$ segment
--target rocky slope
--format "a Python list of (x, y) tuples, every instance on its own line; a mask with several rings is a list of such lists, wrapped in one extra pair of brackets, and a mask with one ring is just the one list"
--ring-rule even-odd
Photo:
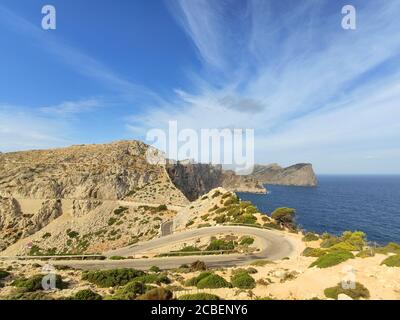
[(318, 182), (316, 176), (314, 172), (311, 164), (298, 164), (285, 168), (283, 168), (275, 163), (270, 165), (255, 165), (253, 173), (249, 176), (265, 184), (281, 185), (296, 186), (301, 186), (312, 187), (317, 186)]
[(262, 193), (266, 192), (265, 188), (253, 177), (236, 175), (233, 171), (226, 171), (222, 169), (222, 166), (218, 165), (191, 163), (179, 163), (167, 164), (167, 171), (172, 181), (185, 195), (189, 200), (193, 201), (215, 188), (222, 187), (230, 191), (241, 192)]
[[(144, 240), (156, 236), (161, 223), (173, 214), (172, 210), (178, 210), (214, 188), (222, 186), (229, 190), (257, 192), (266, 191), (254, 178), (238, 176), (217, 166), (173, 163), (166, 165), (162, 163), (152, 164), (148, 161), (149, 145), (136, 141), (120, 141), (111, 144), (95, 145), (79, 145), (66, 148), (8, 153), (0, 153), (0, 252), (16, 242), (18, 243), (6, 252), (10, 254), (30, 253), (26, 246), (35, 246), (36, 253), (79, 253), (98, 252), (127, 244), (136, 239)], [(124, 208), (122, 217), (114, 214), (120, 207)], [(154, 209), (161, 205), (165, 206), (163, 210)]]
[[(97, 212), (90, 221), (82, 221), (83, 232), (89, 233), (90, 226), (98, 221), (98, 229), (94, 228), (90, 231), (99, 232), (101, 228), (114, 229), (108, 222), (113, 212), (119, 205), (118, 201), (124, 200), (137, 206), (131, 213), (144, 216), (153, 209), (141, 210), (137, 209), (140, 205), (153, 205), (184, 206), (189, 202), (182, 192), (173, 185), (164, 166), (149, 164), (146, 157), (147, 145), (136, 141), (121, 141), (110, 144), (74, 146), (60, 149), (6, 153), (0, 155), (0, 251), (19, 240), (35, 234), (62, 217), (65, 222), (76, 221), (90, 213)], [(58, 244), (57, 251), (70, 252), (74, 247), (68, 248), (58, 239), (68, 240), (67, 233), (56, 221), (57, 229), (46, 238), (48, 243)], [(109, 240), (118, 234), (118, 230), (112, 230), (114, 236), (107, 237)], [(136, 235), (145, 234), (148, 226)], [(148, 227), (154, 229), (154, 225), (149, 223)], [(141, 225), (137, 219), (135, 227)], [(158, 232), (152, 232), (153, 237)], [(74, 225), (75, 230), (80, 228)], [(135, 236), (129, 232), (129, 236)], [(85, 245), (85, 250), (89, 247)]]

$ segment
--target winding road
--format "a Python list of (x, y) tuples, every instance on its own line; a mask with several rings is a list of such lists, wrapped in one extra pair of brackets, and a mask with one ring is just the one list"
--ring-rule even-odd
[(210, 267), (226, 267), (243, 265), (258, 259), (277, 260), (290, 256), (294, 251), (294, 243), (290, 238), (284, 237), (282, 233), (276, 231), (242, 226), (216, 226), (207, 228), (195, 229), (169, 235), (146, 242), (107, 252), (105, 255), (109, 257), (114, 256), (129, 256), (142, 255), (145, 253), (165, 246), (192, 240), (199, 237), (233, 233), (237, 235), (247, 235), (255, 237), (260, 245), (260, 251), (250, 254), (237, 254), (217, 255), (195, 256), (171, 257), (140, 259), (89, 261), (55, 261), (51, 264), (58, 265), (65, 265), (80, 269), (88, 270), (99, 269), (130, 268), (147, 269), (153, 266), (157, 266), (162, 269), (169, 269), (178, 267), (183, 264), (189, 264), (197, 260), (202, 260)]

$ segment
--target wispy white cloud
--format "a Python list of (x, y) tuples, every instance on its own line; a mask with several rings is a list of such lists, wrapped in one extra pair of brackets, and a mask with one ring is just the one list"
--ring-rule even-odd
[[(359, 23), (356, 31), (342, 30), (340, 8), (335, 11), (328, 1), (290, 1), (290, 10), (282, 10), (282, 2), (255, 0), (248, 1), (237, 11), (238, 1), (177, 1), (174, 13), (197, 49), (203, 63), (205, 71), (193, 77), (193, 89), (187, 93), (177, 89), (176, 100), (155, 107), (132, 122), (136, 129), (152, 127), (164, 128), (169, 120), (177, 120), (182, 128), (207, 128), (236, 127), (255, 128), (257, 136), (256, 148), (258, 161), (266, 162), (279, 160), (285, 164), (297, 161), (312, 161), (321, 172), (333, 169), (324, 163), (330, 161), (330, 153), (343, 154), (335, 170), (347, 170), (346, 154), (357, 152), (360, 162), (370, 152), (388, 154), (385, 150), (392, 150), (400, 138), (398, 121), (400, 114), (398, 104), (400, 91), (397, 85), (400, 79), (400, 20), (400, 3), (396, 1), (368, 2), (355, 1)], [(391, 170), (400, 172), (400, 166), (386, 158)], [(239, 18), (235, 21), (232, 11), (235, 7)]]
[(69, 116), (83, 113), (92, 111), (101, 107), (105, 105), (103, 102), (97, 99), (88, 99), (84, 100), (74, 101), (70, 101), (62, 102), (61, 104), (53, 106), (45, 107), (40, 108), (40, 111), (46, 114), (60, 116)]
[(30, 149), (45, 148), (65, 145), (69, 144), (68, 135), (70, 128), (67, 122), (60, 119), (50, 119), (37, 112), (30, 108), (20, 106), (0, 105), (0, 152)]

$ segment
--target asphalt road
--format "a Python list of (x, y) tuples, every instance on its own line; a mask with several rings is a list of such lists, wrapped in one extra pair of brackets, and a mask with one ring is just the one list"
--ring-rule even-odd
[(294, 249), (291, 240), (282, 236), (282, 234), (276, 231), (239, 226), (218, 226), (206, 228), (196, 229), (169, 235), (149, 241), (105, 253), (106, 256), (132, 256), (139, 255), (166, 245), (166, 244), (181, 243), (197, 237), (214, 235), (228, 233), (233, 233), (239, 235), (247, 235), (257, 237), (261, 247), (259, 252), (251, 254), (239, 254), (219, 255), (153, 258), (145, 259), (114, 260), (92, 261), (59, 261), (51, 262), (55, 265), (67, 265), (72, 267), (86, 270), (99, 269), (128, 268), (148, 269), (152, 266), (157, 266), (162, 269), (169, 269), (178, 267), (183, 264), (189, 264), (197, 260), (202, 260), (210, 267), (221, 267), (238, 266), (246, 264), (254, 260), (262, 259), (271, 260), (278, 260), (290, 256)]

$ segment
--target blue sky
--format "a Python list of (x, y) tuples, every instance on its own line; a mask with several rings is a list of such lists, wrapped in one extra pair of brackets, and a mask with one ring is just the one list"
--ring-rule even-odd
[[(48, 1), (1, 0), (0, 8), (0, 151), (7, 151), (65, 146), (72, 144), (100, 143), (123, 139), (143, 139), (150, 128), (166, 128), (169, 120), (177, 120), (181, 128), (254, 128), (256, 135), (256, 163), (278, 162), (287, 166), (297, 162), (312, 162), (318, 173), (400, 173), (400, 2), (396, 0), (367, 1), (291, 0), (223, 0), (217, 1), (195, 0), (154, 0), (140, 1), (120, 0)], [(47, 3), (57, 8), (57, 29), (52, 31), (41, 30), (41, 7)], [(351, 3), (357, 10), (357, 30), (344, 30), (341, 26), (341, 7)]]

